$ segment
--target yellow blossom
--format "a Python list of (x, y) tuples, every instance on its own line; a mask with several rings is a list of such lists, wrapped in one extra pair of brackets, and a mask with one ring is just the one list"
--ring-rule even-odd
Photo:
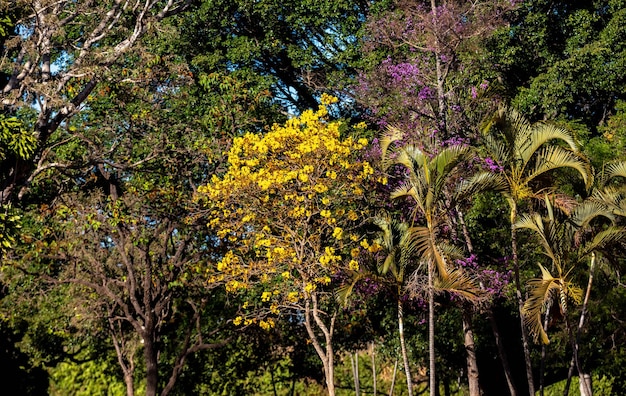
[(319, 183), (312, 188), (318, 193), (320, 193), (320, 194), (325, 192), (328, 191), (328, 187), (326, 185)]
[(291, 291), (287, 296), (287, 300), (292, 303), (296, 303), (299, 299), (299, 293), (295, 291)]
[(335, 227), (333, 232), (332, 236), (337, 239), (341, 239), (342, 237), (343, 232), (342, 228), (338, 227)]
[(338, 102), (338, 98), (335, 97), (331, 95), (324, 93), (323, 93), (321, 97), (321, 101), (322, 105), (328, 105), (333, 104)]
[(273, 319), (269, 318), (264, 320), (259, 321), (259, 326), (263, 329), (267, 331), (273, 327), (274, 327), (274, 323)]
[(268, 302), (270, 299), (273, 293), (266, 291), (264, 293), (263, 291), (261, 298), (262, 302)]
[(237, 316), (233, 321), (233, 324), (237, 326), (238, 326), (242, 323), (243, 319), (241, 316)]
[(300, 173), (298, 176), (298, 180), (304, 183), (305, 181), (306, 183), (309, 179), (309, 178), (308, 174), (304, 173)]
[(331, 280), (329, 276), (322, 276), (324, 277), (319, 277), (314, 280), (317, 284), (318, 283), (326, 285), (330, 284)]
[(374, 242), (368, 249), (371, 253), (375, 253), (381, 250), (382, 249), (381, 245), (376, 242)]
[(349, 269), (351, 270), (358, 271), (359, 269), (359, 265), (358, 261), (354, 260), (351, 260), (349, 263)]

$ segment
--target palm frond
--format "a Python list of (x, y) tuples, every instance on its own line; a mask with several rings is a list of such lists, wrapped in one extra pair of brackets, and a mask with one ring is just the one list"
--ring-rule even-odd
[(530, 291), (530, 295), (523, 307), (522, 313), (524, 317), (524, 323), (528, 328), (535, 341), (539, 339), (545, 344), (549, 344), (549, 339), (543, 327), (542, 322), (541, 315), (549, 299), (554, 297), (560, 290), (559, 284), (561, 280), (560, 278), (554, 278), (547, 269), (538, 263), (542, 274), (541, 278), (530, 279), (527, 284)]
[(454, 146), (449, 146), (440, 151), (431, 161), (433, 170), (436, 170), (437, 175), (445, 175), (449, 173), (451, 169), (455, 167), (466, 157), (470, 150), (468, 146), (458, 145), (452, 145)]
[(495, 136), (489, 135), (484, 137), (482, 142), (482, 146), (489, 156), (495, 161), (500, 164), (504, 164), (509, 162), (513, 159), (514, 155), (514, 146), (511, 144), (507, 144), (507, 141), (499, 140)]
[(390, 199), (396, 199), (402, 197), (410, 197), (418, 201), (420, 196), (420, 191), (409, 181), (403, 182), (396, 188), (390, 193)]
[(607, 165), (601, 174), (600, 179), (601, 177), (601, 185), (604, 186), (612, 180), (619, 177), (626, 178), (626, 161), (617, 161), (619, 162), (614, 162)]
[(507, 190), (508, 186), (506, 178), (502, 174), (489, 172), (478, 172), (470, 178), (465, 180), (460, 183), (455, 193), (455, 198), (470, 197), (482, 192), (489, 191), (503, 192)]
[(555, 140), (561, 141), (567, 144), (572, 152), (578, 152), (578, 146), (573, 136), (569, 131), (551, 124), (543, 123), (538, 123), (533, 126), (532, 133), (529, 137), (529, 144), (525, 144), (520, 152), (522, 158), (527, 163), (533, 155), (540, 147), (549, 142)]
[(595, 251), (602, 250), (609, 246), (626, 240), (626, 228), (617, 226), (611, 226), (607, 228), (596, 233), (591, 240), (585, 244), (582, 248), (580, 252), (581, 256), (585, 256)]
[(608, 212), (615, 215), (622, 216), (622, 217), (626, 216), (626, 191), (622, 190), (622, 189), (610, 186), (606, 186), (601, 190), (595, 190), (592, 196), (591, 200), (598, 202), (607, 206)]
[(358, 282), (365, 278), (369, 274), (349, 271), (349, 282), (342, 285), (338, 287), (334, 290), (334, 295), (337, 302), (343, 306), (347, 306), (349, 298), (352, 294), (355, 287)]
[(427, 227), (417, 226), (411, 228), (411, 243), (414, 248), (417, 255), (421, 257), (429, 257), (432, 244), (430, 240), (431, 236), (429, 231)]
[(548, 171), (556, 169), (569, 167), (579, 172), (588, 188), (593, 181), (593, 178), (590, 163), (582, 156), (559, 146), (548, 146), (540, 150), (535, 159), (535, 165), (526, 178), (527, 183)]
[(434, 286), (437, 291), (445, 291), (456, 295), (466, 300), (474, 302), (484, 297), (484, 293), (480, 288), (478, 282), (466, 272), (461, 269), (454, 269), (448, 273), (448, 274), (444, 279), (440, 276), (436, 277)]
[(607, 204), (600, 199), (588, 199), (583, 202), (574, 209), (571, 215), (572, 220), (574, 224), (581, 228), (585, 228), (595, 219), (599, 217), (603, 217), (613, 223), (616, 217), (610, 212)]
[(404, 133), (398, 127), (392, 126), (388, 126), (386, 132), (381, 136), (380, 141), (382, 155), (381, 162), (383, 170), (387, 170), (394, 162), (392, 157), (392, 153), (396, 151), (392, 149), (392, 145), (404, 137)]

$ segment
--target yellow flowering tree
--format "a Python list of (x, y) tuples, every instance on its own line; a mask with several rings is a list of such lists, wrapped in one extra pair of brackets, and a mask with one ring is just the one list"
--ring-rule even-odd
[(329, 394), (334, 395), (333, 345), (332, 341), (337, 313), (332, 296), (333, 276), (343, 270), (357, 270), (358, 238), (354, 230), (367, 214), (365, 182), (374, 171), (367, 161), (359, 160), (358, 154), (368, 143), (367, 139), (354, 137), (363, 133), (363, 126), (359, 125), (351, 130), (339, 121), (329, 121), (327, 106), (335, 102), (335, 98), (324, 96), (317, 111), (309, 110), (281, 125), (275, 125), (264, 134), (247, 133), (234, 139), (228, 154), (228, 169), (221, 177), (214, 176), (210, 183), (198, 189), (200, 199), (204, 202), (207, 224), (228, 249), (215, 269), (207, 269), (208, 282), (226, 281), (227, 291), (255, 297), (247, 300), (241, 308), (241, 315), (234, 319), (235, 325), (249, 325), (255, 323), (267, 330), (274, 325), (274, 319), (286, 310), (297, 310), (302, 318), (310, 340), (322, 362)]

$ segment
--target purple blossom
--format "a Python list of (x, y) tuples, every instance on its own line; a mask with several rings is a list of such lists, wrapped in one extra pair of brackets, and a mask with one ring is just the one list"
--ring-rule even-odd
[(468, 146), (469, 144), (469, 139), (458, 136), (454, 136), (448, 139), (447, 139), (442, 142), (442, 146), (446, 147), (455, 146)]
[(430, 87), (426, 86), (425, 86), (419, 91), (418, 95), (418, 99), (421, 100), (428, 100), (433, 98), (434, 96), (433, 91)]
[(456, 260), (456, 264), (464, 268), (469, 268), (474, 269), (478, 268), (478, 257), (474, 254), (473, 253), (468, 257)]
[(479, 277), (480, 281), (485, 291), (494, 297), (500, 297), (503, 293), (506, 286), (511, 282), (512, 276), (512, 271), (501, 272), (496, 270), (490, 269), (484, 269), (480, 272)]
[(483, 168), (490, 171), (495, 173), (503, 171), (503, 167), (499, 165), (496, 161), (489, 157), (485, 157), (484, 160)]
[(392, 59), (389, 57), (382, 61), (382, 65), (388, 75), (393, 79), (395, 83), (400, 83), (409, 81), (413, 81), (420, 73), (420, 71), (417, 66), (411, 63), (406, 62), (397, 64), (392, 64)]

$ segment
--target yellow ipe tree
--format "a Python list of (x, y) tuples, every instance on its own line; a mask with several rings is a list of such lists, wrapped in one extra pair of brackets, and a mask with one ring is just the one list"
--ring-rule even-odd
[(374, 171), (367, 161), (360, 160), (358, 154), (368, 143), (367, 139), (354, 137), (364, 131), (364, 124), (351, 129), (336, 121), (328, 121), (327, 106), (335, 102), (335, 98), (323, 95), (318, 111), (309, 110), (281, 125), (275, 125), (264, 134), (247, 133), (234, 139), (228, 155), (228, 170), (220, 177), (214, 176), (209, 184), (198, 189), (199, 196), (206, 206), (206, 221), (219, 239), (228, 249), (215, 269), (208, 269), (209, 282), (226, 280), (227, 291), (252, 296), (241, 306), (241, 315), (234, 319), (235, 325), (250, 325), (255, 323), (266, 329), (272, 328), (276, 316), (289, 310), (296, 310), (303, 321), (309, 338), (323, 364), (328, 395), (335, 395), (333, 360), (334, 354), (332, 342), (337, 310), (332, 294), (332, 277), (343, 269), (359, 269), (355, 258), (362, 247), (372, 249), (371, 245), (364, 243), (360, 246), (355, 229), (366, 215), (366, 182)]

